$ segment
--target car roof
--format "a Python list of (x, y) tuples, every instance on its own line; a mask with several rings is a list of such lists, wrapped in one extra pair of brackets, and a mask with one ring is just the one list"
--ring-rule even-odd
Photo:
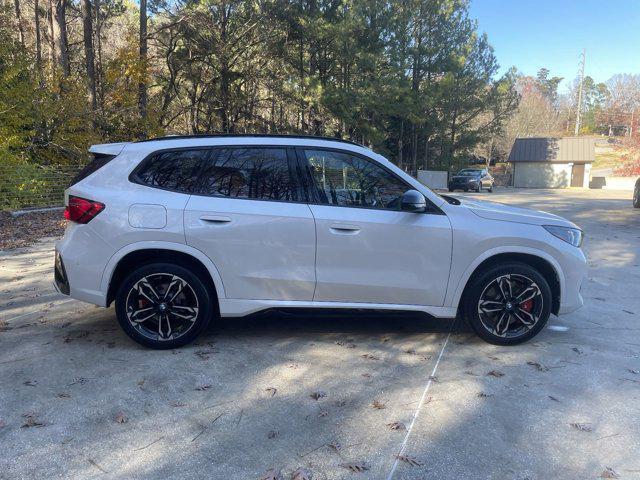
[(171, 135), (140, 140), (135, 143), (171, 140), (197, 139), (210, 138), (269, 138), (292, 139), (303, 139), (324, 140), (336, 142), (340, 142), (363, 147), (363, 145), (356, 142), (335, 137), (324, 136), (302, 135), (278, 134), (198, 134), (194, 135)]
[[(302, 135), (289, 135), (221, 134), (217, 135), (195, 135), (159, 137), (146, 140), (128, 143), (122, 148), (122, 152), (145, 154), (163, 150), (204, 147), (247, 146), (274, 146), (314, 148), (329, 148), (354, 152), (379, 159), (384, 158), (366, 147), (354, 142), (331, 137), (308, 136)], [(99, 145), (103, 148), (107, 145)], [(99, 151), (98, 148), (91, 151)]]

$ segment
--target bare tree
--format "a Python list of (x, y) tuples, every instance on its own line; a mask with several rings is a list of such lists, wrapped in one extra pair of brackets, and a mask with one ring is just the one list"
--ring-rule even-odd
[(95, 111), (97, 106), (96, 90), (95, 59), (93, 43), (92, 5), (90, 0), (81, 0), (81, 4), (83, 27), (83, 33), (87, 79), (88, 94), (90, 101), (92, 110)]
[(138, 100), (140, 116), (143, 121), (147, 119), (147, 90), (146, 79), (147, 57), (147, 0), (140, 0), (140, 12), (139, 21), (140, 25), (139, 30), (139, 55), (143, 70), (143, 75), (138, 86)]
[(15, 13), (18, 26), (19, 36), (20, 43), (25, 47), (25, 30), (22, 17), (20, 2), (19, 0), (14, 0)]
[(54, 19), (54, 40), (56, 48), (57, 62), (62, 71), (63, 75), (67, 78), (70, 74), (70, 67), (68, 49), (68, 40), (66, 24), (66, 0), (52, 0), (52, 12)]

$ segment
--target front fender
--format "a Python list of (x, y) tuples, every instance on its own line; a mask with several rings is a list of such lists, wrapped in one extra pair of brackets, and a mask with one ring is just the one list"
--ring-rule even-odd
[(447, 303), (445, 305), (457, 308), (469, 280), (479, 265), (486, 260), (494, 256), (501, 254), (526, 254), (539, 257), (547, 261), (554, 269), (559, 280), (561, 293), (565, 290), (565, 279), (562, 268), (556, 259), (547, 252), (534, 248), (522, 246), (500, 246), (487, 250), (473, 260), (460, 278), (456, 287), (447, 292)]

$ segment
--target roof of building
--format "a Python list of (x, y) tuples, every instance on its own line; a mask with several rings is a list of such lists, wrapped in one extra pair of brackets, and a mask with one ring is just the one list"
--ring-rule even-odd
[(546, 138), (516, 138), (508, 159), (509, 162), (541, 162), (564, 163), (579, 162), (590, 163), (595, 160), (595, 142), (593, 137), (564, 137), (554, 138), (548, 137)]

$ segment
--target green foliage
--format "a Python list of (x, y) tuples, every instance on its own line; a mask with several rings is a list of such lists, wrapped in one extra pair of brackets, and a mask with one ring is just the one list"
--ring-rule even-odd
[[(17, 41), (10, 7), (0, 11), (0, 158), (1, 165), (80, 165), (87, 161), (86, 148), (93, 143), (134, 140), (143, 136), (167, 133), (261, 132), (323, 134), (354, 140), (376, 148), (409, 171), (422, 167), (446, 169), (479, 144), (495, 136), (517, 105), (514, 74), (495, 79), (498, 64), (486, 35), (478, 35), (476, 23), (468, 18), (468, 0), (261, 0), (207, 0), (149, 1), (149, 53), (146, 61), (139, 54), (137, 4), (129, 1), (111, 0), (100, 2), (100, 16), (94, 16), (93, 31), (98, 106), (94, 110), (88, 99), (81, 19), (69, 12), (80, 12), (80, 8), (67, 9), (70, 75), (63, 75), (45, 41), (46, 18), (41, 15), (42, 60), (36, 63), (34, 26), (29, 24), (26, 47)], [(146, 85), (148, 96), (146, 115), (141, 115), (138, 93), (140, 84)], [(43, 188), (37, 169), (28, 174)], [(555, 80), (540, 76), (552, 89)]]

